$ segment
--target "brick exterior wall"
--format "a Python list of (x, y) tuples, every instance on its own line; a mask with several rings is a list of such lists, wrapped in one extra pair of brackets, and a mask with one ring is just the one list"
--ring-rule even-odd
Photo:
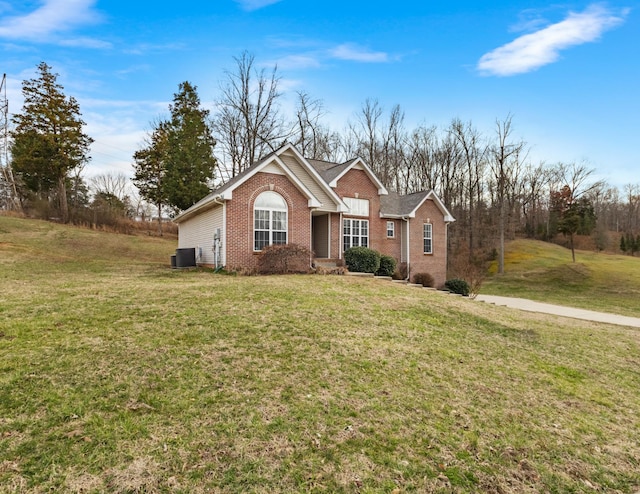
[[(388, 255), (400, 261), (401, 253), (400, 222), (394, 219), (396, 232), (394, 238), (387, 238), (387, 232), (386, 227), (388, 219), (380, 218), (380, 197), (378, 193), (378, 189), (363, 170), (352, 169), (348, 172), (339, 180), (335, 189), (336, 193), (341, 197), (350, 197), (355, 198), (357, 193), (359, 199), (367, 199), (369, 203), (369, 247), (378, 251), (382, 254)], [(342, 227), (340, 224), (339, 229), (339, 249), (342, 250)], [(348, 218), (363, 219), (363, 217), (351, 216), (345, 213), (342, 218)]]
[(341, 253), (342, 237), (342, 232), (341, 217), (340, 213), (331, 213), (330, 217), (331, 225), (330, 257), (336, 259), (342, 259), (343, 257)]
[[(447, 249), (446, 230), (447, 226), (441, 212), (432, 200), (426, 200), (416, 212), (416, 217), (410, 219), (410, 273), (411, 281), (416, 273), (428, 273), (432, 275), (435, 283), (435, 287), (441, 288), (446, 280)], [(423, 223), (432, 223), (432, 248), (433, 254), (423, 254)]]
[(311, 232), (311, 216), (307, 198), (292, 184), (286, 176), (268, 173), (258, 173), (232, 191), (234, 196), (227, 203), (227, 237), (226, 266), (231, 269), (252, 269), (257, 268), (258, 254), (253, 251), (254, 242), (253, 233), (254, 220), (253, 215), (253, 209), (255, 200), (260, 193), (271, 190), (280, 194), (287, 202), (288, 210), (288, 243), (298, 244), (310, 248)]
[[(258, 253), (253, 252), (253, 202), (262, 191), (273, 190), (284, 198), (288, 206), (288, 242), (305, 246), (311, 250), (311, 211), (308, 205), (308, 199), (283, 175), (260, 172), (233, 190), (233, 199), (227, 202), (227, 237), (226, 266), (231, 269), (253, 269), (257, 267)], [(446, 279), (446, 225), (441, 212), (433, 201), (427, 200), (420, 206), (415, 218), (410, 218), (410, 276), (422, 272), (431, 273), (437, 287), (441, 287)], [(355, 169), (348, 172), (338, 182), (335, 191), (341, 197), (357, 197), (369, 200), (369, 247), (394, 258), (400, 263), (402, 247), (407, 238), (402, 238), (403, 220), (380, 218), (380, 199), (377, 188), (364, 171)], [(330, 257), (343, 259), (342, 244), (342, 226), (339, 213), (330, 213), (331, 228)], [(433, 254), (423, 254), (423, 223), (431, 223), (433, 236)], [(387, 221), (395, 221), (395, 238), (387, 238)], [(343, 213), (342, 218), (365, 219)]]

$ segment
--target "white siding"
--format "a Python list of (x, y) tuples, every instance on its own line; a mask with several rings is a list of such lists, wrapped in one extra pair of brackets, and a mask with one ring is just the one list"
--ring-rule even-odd
[[(213, 249), (215, 232), (219, 227), (222, 238), (221, 255), (221, 264), (225, 266), (226, 260), (226, 244), (224, 222), (224, 205), (216, 205), (216, 206), (185, 221), (179, 224), (179, 239), (178, 248), (196, 248), (196, 262), (199, 264), (205, 264), (214, 265), (215, 262)], [(197, 248), (201, 248), (202, 257), (198, 257), (199, 252)]]
[(261, 172), (265, 173), (269, 173), (281, 175), (285, 175), (285, 173), (280, 166), (274, 163), (271, 163), (261, 170)]
[(284, 153), (280, 157), (285, 164), (291, 171), (311, 192), (320, 202), (322, 205), (320, 209), (326, 211), (336, 212), (337, 208), (334, 202), (324, 190), (316, 181), (305, 169), (294, 156), (288, 153)]

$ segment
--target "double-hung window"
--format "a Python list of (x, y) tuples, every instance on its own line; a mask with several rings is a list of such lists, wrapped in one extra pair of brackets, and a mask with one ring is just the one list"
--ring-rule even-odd
[(433, 252), (432, 226), (432, 224), (428, 223), (423, 223), (423, 250), (424, 254), (432, 254)]
[(287, 244), (287, 238), (288, 226), (287, 214), (288, 210), (286, 201), (277, 192), (267, 191), (260, 194), (256, 199), (254, 205), (254, 251), (261, 251), (265, 246), (276, 244)]
[(395, 222), (393, 221), (387, 221), (386, 232), (387, 230), (387, 238), (394, 238), (395, 236)]
[(347, 219), (343, 219), (343, 251), (345, 251), (352, 247), (362, 246), (367, 248), (369, 244), (368, 240), (369, 236), (369, 220)]

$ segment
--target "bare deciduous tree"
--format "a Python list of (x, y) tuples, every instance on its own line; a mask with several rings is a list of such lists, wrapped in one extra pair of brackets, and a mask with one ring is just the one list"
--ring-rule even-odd
[(503, 274), (504, 270), (505, 234), (507, 215), (508, 195), (509, 189), (514, 183), (514, 176), (520, 165), (520, 156), (525, 146), (524, 141), (512, 142), (510, 141), (513, 130), (512, 125), (512, 116), (510, 113), (503, 121), (496, 120), (496, 135), (497, 141), (491, 149), (492, 158), (491, 167), (495, 181), (497, 206), (499, 210), (498, 233), (499, 231), (498, 273)]
[(234, 58), (236, 66), (235, 72), (226, 72), (227, 79), (221, 88), (221, 97), (218, 103), (218, 111), (213, 120), (213, 127), (218, 146), (223, 155), (219, 161), (226, 164), (226, 169), (220, 169), (222, 177), (231, 178), (240, 173), (267, 152), (276, 149), (290, 136), (290, 131), (286, 129), (278, 107), (278, 100), (281, 95), (278, 89), (279, 79), (276, 66), (268, 75), (264, 69), (256, 70), (254, 56), (245, 51), (239, 58)]

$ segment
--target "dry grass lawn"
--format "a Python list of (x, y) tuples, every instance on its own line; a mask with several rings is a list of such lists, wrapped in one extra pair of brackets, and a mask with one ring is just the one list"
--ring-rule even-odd
[(448, 295), (377, 280), (335, 276), (237, 277), (202, 271), (172, 271), (166, 266), (176, 244), (158, 239), (110, 235), (32, 221), (0, 218), (0, 493), (93, 492), (139, 493), (324, 492), (367, 493), (444, 492), (635, 492), (640, 490), (640, 331), (521, 312)]

